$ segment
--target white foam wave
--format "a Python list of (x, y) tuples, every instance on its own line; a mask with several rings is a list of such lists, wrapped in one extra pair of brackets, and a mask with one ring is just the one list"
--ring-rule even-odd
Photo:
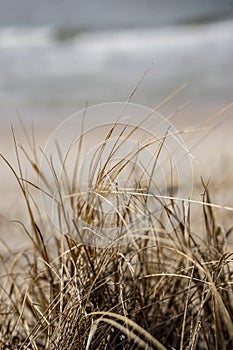
[(24, 49), (43, 48), (47, 47), (51, 45), (53, 41), (53, 34), (51, 29), (47, 27), (24, 27), (26, 28), (20, 27), (8, 27), (4, 28), (0, 28), (0, 49)]
[[(72, 46), (73, 57), (78, 58), (79, 64), (78, 70), (82, 70), (89, 73), (96, 69), (103, 70), (110, 65), (118, 66), (121, 68), (125, 65), (129, 71), (137, 65), (137, 69), (142, 69), (153, 63), (162, 66), (166, 64), (168, 70), (174, 61), (177, 69), (177, 59), (181, 57), (188, 58), (190, 64), (193, 59), (199, 58), (205, 64), (206, 60), (211, 60), (211, 55), (218, 55), (220, 60), (225, 59), (231, 51), (233, 55), (233, 21), (227, 21), (221, 23), (211, 24), (204, 26), (188, 26), (172, 27), (161, 29), (146, 29), (110, 32), (84, 33), (72, 42)], [(181, 69), (185, 72), (186, 66), (184, 61), (184, 67)]]
[[(78, 33), (68, 40), (69, 44), (82, 51), (91, 54), (95, 52), (99, 53), (132, 52), (141, 52), (150, 50), (152, 48), (161, 48), (167, 50), (175, 48), (192, 47), (212, 42), (232, 41), (233, 37), (233, 20), (218, 22), (200, 26), (179, 26), (160, 28), (123, 30), (96, 32), (88, 32)], [(64, 41), (59, 41), (56, 34), (56, 30), (49, 27), (9, 27), (5, 28), (0, 28), (0, 49), (46, 48), (55, 45), (64, 45)]]
[(155, 48), (159, 49), (160, 48), (167, 50), (180, 48), (181, 49), (203, 45), (214, 42), (216, 43), (233, 40), (233, 21), (223, 22), (199, 27), (197, 26), (190, 26), (170, 27), (162, 29), (146, 29), (111, 32), (96, 33), (88, 34), (90, 33), (83, 34), (77, 43), (78, 48), (90, 53), (99, 52), (103, 53), (107, 52), (111, 53), (120, 52), (144, 52)]
[(46, 99), (55, 96), (61, 105), (65, 98), (69, 101), (76, 101), (77, 97), (84, 100), (88, 99), (92, 96), (100, 101), (105, 99), (114, 100), (119, 96), (123, 85), (132, 88), (142, 72), (153, 63), (155, 67), (150, 73), (150, 82), (145, 95), (151, 95), (154, 87), (154, 81), (160, 82), (159, 89), (163, 97), (171, 90), (171, 86), (177, 87), (184, 82), (189, 82), (193, 85), (192, 93), (201, 96), (203, 91), (210, 91), (210, 95), (223, 96), (227, 99), (232, 98), (233, 64), (233, 21), (226, 21), (200, 26), (178, 26), (163, 28), (159, 28), (94, 32), (79, 32), (67, 40), (59, 40), (56, 31), (50, 27), (26, 28), (0, 28), (0, 62), (1, 77), (0, 88), (0, 95), (8, 96), (17, 100), (31, 100), (33, 104), (42, 96), (46, 96)]

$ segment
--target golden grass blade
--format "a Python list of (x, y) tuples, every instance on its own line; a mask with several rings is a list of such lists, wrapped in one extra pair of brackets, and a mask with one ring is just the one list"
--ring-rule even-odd
[[(149, 342), (150, 343), (158, 349), (161, 350), (166, 350), (166, 349), (158, 340), (151, 336), (151, 334), (138, 325), (138, 324), (124, 316), (115, 313), (109, 312), (93, 312), (87, 315), (87, 317), (88, 317), (92, 315), (102, 315), (103, 317), (107, 316), (110, 318), (115, 318), (118, 320), (123, 322), (128, 326), (132, 327), (132, 329), (136, 331), (146, 338)], [(121, 326), (120, 330), (124, 330), (127, 335), (128, 329), (128, 328)], [(114, 320), (110, 319), (104, 318), (106, 323), (106, 319), (110, 324)], [(119, 326), (121, 325), (114, 321), (114, 326)], [(144, 343), (146, 346), (148, 345)], [(103, 320), (103, 318), (100, 319)]]

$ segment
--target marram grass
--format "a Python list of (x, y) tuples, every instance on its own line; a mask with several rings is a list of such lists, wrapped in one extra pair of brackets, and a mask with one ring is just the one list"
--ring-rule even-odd
[[(123, 246), (111, 244), (104, 248), (96, 248), (85, 245), (80, 238), (82, 232), (71, 222), (68, 229), (61, 233), (50, 225), (33, 195), (35, 191), (39, 191), (38, 185), (24, 178), (19, 156), (20, 150), (15, 141), (19, 170), (15, 169), (5, 160), (19, 184), (30, 222), (19, 223), (32, 243), (29, 248), (15, 254), (1, 255), (0, 298), (0, 349), (17, 349), (92, 350), (103, 349), (193, 349), (224, 350), (233, 349), (233, 253), (228, 248), (227, 239), (232, 229), (226, 231), (217, 224), (211, 205), (202, 205), (202, 228), (197, 232), (192, 229), (192, 205), (176, 215), (177, 224), (172, 232), (167, 232), (161, 221), (159, 226), (153, 222), (143, 230), (138, 238)], [(87, 195), (85, 206), (76, 203), (76, 210), (83, 211), (80, 215), (87, 215), (89, 220), (96, 220), (95, 213), (91, 211), (88, 201), (93, 199)], [(40, 172), (35, 149), (32, 156), (21, 148), (36, 172)], [(210, 203), (208, 188), (204, 185), (203, 203)], [(169, 207), (164, 207), (164, 214), (169, 218), (170, 211)], [(176, 209), (173, 198), (170, 205)], [(66, 215), (61, 209), (59, 216)]]

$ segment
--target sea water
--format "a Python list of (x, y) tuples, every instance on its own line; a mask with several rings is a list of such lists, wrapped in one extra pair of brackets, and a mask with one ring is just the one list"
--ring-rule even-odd
[(32, 2), (31, 0), (7, 1), (0, 0), (0, 121), (13, 120), (20, 114), (22, 118), (54, 118), (59, 114), (65, 118), (70, 112), (74, 112), (84, 106), (87, 100), (89, 105), (112, 101), (125, 101), (145, 71), (149, 68), (149, 72), (144, 80), (134, 101), (152, 107), (168, 96), (171, 92), (184, 83), (189, 84), (183, 94), (185, 100), (201, 104), (205, 103), (210, 104), (218, 100), (226, 104), (232, 100), (233, 84), (233, 5), (231, 1), (189, 1), (183, 0), (109, 1), (50, 1)]

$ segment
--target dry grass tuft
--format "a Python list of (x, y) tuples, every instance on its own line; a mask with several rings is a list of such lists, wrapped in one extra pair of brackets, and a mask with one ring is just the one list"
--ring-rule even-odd
[[(69, 223), (66, 230), (61, 233), (48, 222), (32, 193), (39, 188), (24, 178), (20, 162), (19, 150), (15, 141), (19, 170), (11, 168), (24, 196), (30, 221), (24, 228), (26, 237), (30, 238), (32, 244), (30, 248), (17, 254), (1, 256), (0, 311), (0, 349), (68, 349), (72, 350), (109, 349), (233, 349), (233, 278), (233, 253), (228, 250), (227, 239), (232, 230), (225, 232), (223, 228), (218, 226), (211, 206), (203, 205), (203, 229), (195, 233), (192, 229), (192, 214), (190, 206), (183, 207), (183, 212), (175, 211), (175, 200), (171, 199), (170, 207), (164, 207), (164, 214), (170, 217), (172, 207), (176, 215), (177, 224), (172, 232), (166, 232), (162, 221), (154, 223), (151, 218), (151, 225), (141, 229), (141, 233), (136, 240), (132, 240), (125, 246), (110, 244), (104, 248), (87, 247), (81, 240), (82, 234), (75, 221)], [(89, 220), (96, 220), (96, 213), (90, 210), (89, 201), (93, 199), (89, 193), (84, 207), (76, 203), (75, 209), (81, 217), (84, 209)], [(33, 158), (24, 151), (37, 173), (40, 172), (35, 148), (33, 150)], [(203, 202), (211, 203), (208, 188), (204, 185)], [(133, 211), (137, 206), (135, 198), (129, 198), (134, 202)], [(98, 189), (98, 193), (109, 190), (105, 188)], [(121, 171), (121, 163), (114, 171)], [(66, 215), (62, 209), (58, 215)], [(140, 195), (141, 188), (137, 187)]]

